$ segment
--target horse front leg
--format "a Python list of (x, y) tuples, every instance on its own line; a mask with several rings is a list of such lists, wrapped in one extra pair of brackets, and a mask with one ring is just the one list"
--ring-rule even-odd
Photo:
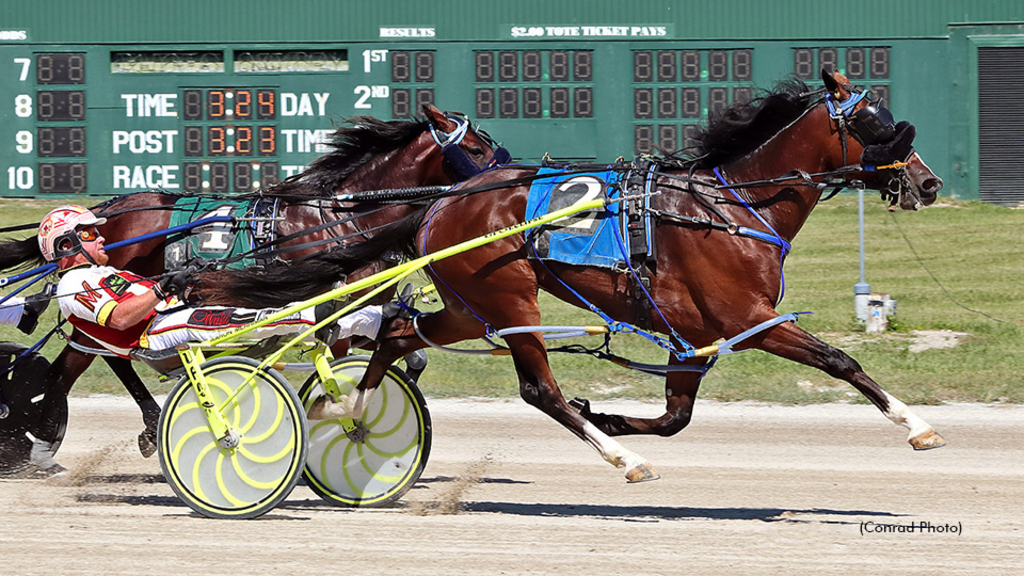
[(640, 418), (614, 414), (607, 414), (591, 412), (589, 401), (574, 400), (573, 405), (579, 409), (582, 416), (610, 436), (633, 434), (651, 434), (665, 437), (675, 435), (690, 423), (695, 399), (708, 362), (708, 358), (692, 358), (680, 362), (670, 355), (669, 366), (688, 366), (688, 371), (668, 371), (665, 382), (666, 398), (666, 412), (657, 418)]
[(791, 323), (783, 323), (769, 330), (759, 344), (752, 345), (765, 351), (823, 371), (833, 377), (848, 382), (864, 395), (887, 417), (896, 424), (909, 429), (908, 441), (915, 450), (925, 450), (944, 446), (947, 442), (927, 422), (912, 412), (907, 405), (884, 390), (864, 372), (859, 364), (844, 352), (823, 342)]
[(652, 464), (640, 455), (622, 446), (575, 410), (566, 402), (552, 375), (547, 359), (546, 349), (542, 338), (535, 334), (518, 334), (507, 337), (519, 379), (521, 397), (527, 402), (558, 422), (597, 451), (605, 461), (618, 468), (626, 468), (626, 480), (631, 483), (653, 480), (661, 478)]
[(141, 410), (145, 428), (138, 436), (138, 444), (140, 452), (144, 458), (148, 458), (156, 452), (157, 426), (161, 411), (161, 407), (155, 400), (135, 370), (131, 361), (116, 357), (104, 357), (105, 361), (127, 390)]

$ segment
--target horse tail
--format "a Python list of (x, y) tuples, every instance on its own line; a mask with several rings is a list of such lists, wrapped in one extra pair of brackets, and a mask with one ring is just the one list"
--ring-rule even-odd
[(0, 243), (0, 270), (7, 270), (20, 267), (28, 268), (45, 264), (45, 261), (38, 243), (37, 236), (33, 236), (20, 240), (12, 240)]
[(227, 304), (244, 307), (284, 306), (291, 303), (312, 298), (328, 290), (336, 282), (392, 252), (399, 251), (408, 256), (413, 256), (414, 240), (427, 209), (423, 208), (387, 225), (366, 241), (352, 243), (297, 263), (287, 263), (267, 268), (250, 268), (238, 270), (224, 270), (200, 274), (198, 296), (208, 304)]

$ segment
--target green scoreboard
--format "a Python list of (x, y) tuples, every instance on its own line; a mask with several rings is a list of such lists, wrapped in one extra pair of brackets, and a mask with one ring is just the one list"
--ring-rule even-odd
[[(345, 118), (365, 114), (387, 120), (413, 117), (426, 102), (470, 115), (521, 160), (558, 159), (611, 161), (618, 157), (684, 148), (707, 116), (793, 74), (815, 86), (820, 68), (834, 67), (887, 103), (897, 117), (918, 125), (918, 150), (947, 182), (947, 194), (977, 198), (979, 163), (984, 166), (985, 138), (968, 124), (978, 116), (978, 94), (958, 87), (977, 81), (970, 49), (977, 32), (951, 28), (959, 3), (910, 1), (908, 6), (865, 0), (864, 11), (844, 11), (844, 23), (820, 14), (821, 2), (732, 0), (675, 10), (663, 3), (565, 0), (537, 15), (528, 1), (487, 8), (477, 3), (441, 0), (428, 12), (417, 2), (360, 3), (305, 0), (289, 3), (185, 0), (150, 6), (124, 0), (108, 0), (101, 8), (82, 3), (40, 0), (5, 9), (0, 28), (0, 196), (110, 195), (149, 189), (222, 193), (251, 192), (297, 173), (323, 152), (325, 139)], [(963, 8), (985, 23), (1013, 20), (1022, 10), (1020, 3), (998, 2), (999, 6)], [(906, 23), (895, 33), (873, 17), (872, 6)], [(920, 4), (934, 9), (926, 19), (914, 12)], [(994, 29), (1001, 39), (1016, 30), (1010, 25)], [(1000, 135), (1017, 115), (998, 123)], [(1012, 53), (1004, 61), (1022, 61)]]
[[(0, 103), (7, 103), (0, 151), (7, 169), (4, 195), (107, 194), (158, 188), (174, 191), (249, 192), (296, 173), (320, 153), (331, 129), (343, 118), (365, 113), (386, 119), (410, 118), (426, 103), (463, 111), (505, 140), (518, 158), (536, 159), (546, 153), (562, 158), (593, 159), (677, 149), (687, 144), (701, 121), (711, 112), (752, 96), (756, 68), (755, 49), (679, 48), (678, 44), (583, 43), (563, 49), (546, 45), (432, 44), (428, 47), (387, 48), (366, 44), (287, 47), (247, 46), (6, 46), (0, 47)], [(821, 65), (836, 66), (858, 82), (867, 81), (878, 96), (889, 96), (889, 48), (873, 46), (794, 49), (791, 73), (813, 82)], [(439, 98), (445, 78), (456, 78), (462, 90)]]

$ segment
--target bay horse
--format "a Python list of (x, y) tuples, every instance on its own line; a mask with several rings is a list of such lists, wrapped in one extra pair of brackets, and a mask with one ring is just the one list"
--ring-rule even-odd
[[(352, 192), (453, 185), (492, 165), (509, 160), (508, 152), (496, 144), (485, 131), (473, 128), (468, 119), (458, 113), (440, 111), (432, 105), (423, 106), (424, 116), (413, 120), (382, 121), (365, 115), (347, 119), (348, 126), (337, 129), (327, 144), (331, 151), (313, 162), (308, 169), (264, 191), (263, 196), (281, 198), (278, 236), (299, 235), (273, 248), (302, 247), (279, 256), (287, 260), (307, 257), (331, 246), (331, 239), (364, 232), (363, 237), (373, 237), (375, 229), (417, 210), (417, 205), (405, 203), (335, 201), (333, 196)], [(99, 227), (108, 244), (168, 228), (174, 203), (186, 195), (169, 193), (133, 193), (104, 202), (92, 209), (100, 216), (108, 216), (107, 223)], [(127, 359), (104, 358), (141, 408), (146, 429), (138, 438), (144, 455), (152, 454), (160, 408)], [(111, 251), (109, 265), (145, 276), (163, 274), (165, 238), (161, 237)], [(57, 394), (49, 396), (56, 402), (63, 402), (75, 382), (95, 357), (67, 345), (53, 362), (45, 380)], [(0, 271), (43, 261), (35, 235), (23, 240), (0, 243)], [(196, 294), (210, 305), (259, 305), (259, 295), (247, 294), (244, 303), (238, 297), (222, 299), (200, 287)], [(63, 437), (63, 431), (55, 432), (56, 422), (40, 427), (41, 438)], [(75, 332), (69, 337), (82, 345), (96, 347), (86, 336)], [(304, 236), (302, 231), (337, 220), (342, 221)], [(380, 268), (353, 272), (352, 280)]]
[[(915, 210), (934, 201), (942, 183), (910, 145), (916, 130), (908, 123), (885, 122), (885, 111), (866, 99), (840, 74), (821, 71), (826, 90), (811, 92), (800, 80), (784, 81), (762, 98), (732, 106), (710, 120), (698, 137), (700, 155), (696, 159), (661, 162), (652, 174), (655, 255), (648, 288), (656, 314), (651, 314), (652, 329), (702, 348), (778, 318), (775, 308), (781, 293), (784, 254), (823, 194), (823, 187), (813, 186), (828, 174), (833, 186), (866, 184), (904, 209)], [(638, 301), (645, 298), (629, 272), (528, 259), (531, 247), (525, 234), (500, 240), (434, 263), (428, 268), (446, 307), (416, 319), (419, 336), (409, 320), (394, 323), (373, 358), (356, 393), (337, 400), (342, 415), (357, 416), (388, 365), (406, 353), (425, 346), (424, 339), (440, 346), (483, 336), (501, 328), (541, 325), (538, 288), (574, 305), (588, 307), (584, 299), (617, 321), (636, 322)], [(539, 331), (505, 336), (519, 380), (521, 396), (596, 449), (606, 461), (625, 470), (628, 482), (659, 478), (650, 461), (620, 445), (612, 436), (631, 434), (675, 435), (689, 424), (708, 357), (670, 354), (665, 379), (666, 411), (653, 419), (591, 412), (588, 404), (574, 407), (563, 396), (548, 364), (548, 351)], [(421, 256), (524, 220), (530, 179), (539, 168), (511, 166), (484, 173), (463, 183), (462, 190), (493, 189), (442, 198), (424, 215), (412, 215), (404, 222), (406, 246)], [(820, 370), (855, 387), (892, 421), (908, 429), (908, 441), (916, 450), (944, 446), (945, 440), (901, 401), (886, 392), (846, 353), (815, 338), (791, 322), (779, 322), (736, 344), (734, 349), (759, 349)], [(860, 141), (873, 132), (885, 133), (881, 140), (865, 146)], [(344, 251), (322, 257), (347, 266)], [(871, 172), (850, 159), (879, 167)]]

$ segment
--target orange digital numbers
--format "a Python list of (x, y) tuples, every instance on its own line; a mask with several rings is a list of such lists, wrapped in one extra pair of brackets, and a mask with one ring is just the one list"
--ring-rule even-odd
[(252, 92), (248, 90), (236, 90), (234, 94), (235, 107), (234, 110), (234, 117), (240, 119), (252, 119)]
[(225, 155), (227, 151), (226, 136), (226, 128), (216, 126), (208, 128), (208, 146), (209, 154), (213, 156), (220, 156)]
[(261, 89), (257, 91), (257, 119), (276, 119), (276, 91), (268, 89)]
[(235, 153), (238, 155), (251, 155), (253, 151), (253, 132), (252, 127), (246, 126), (235, 127)]
[(276, 129), (271, 126), (260, 126), (258, 129), (258, 144), (259, 154), (265, 156), (271, 156), (276, 154)]
[(209, 90), (207, 93), (207, 119), (222, 119), (225, 115), (225, 94), (223, 90)]

